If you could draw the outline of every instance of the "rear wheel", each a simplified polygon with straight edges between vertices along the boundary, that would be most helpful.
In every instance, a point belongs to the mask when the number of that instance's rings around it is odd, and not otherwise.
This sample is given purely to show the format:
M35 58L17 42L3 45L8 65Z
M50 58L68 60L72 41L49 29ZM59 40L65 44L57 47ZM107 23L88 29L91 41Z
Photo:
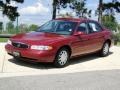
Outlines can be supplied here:
M59 50L56 56L54 63L55 66L59 68L65 67L68 63L68 61L70 58L70 53L68 49L64 48L63 48Z
M108 42L105 42L100 52L100 56L103 56L104 57L108 55L109 54L109 50L110 46Z

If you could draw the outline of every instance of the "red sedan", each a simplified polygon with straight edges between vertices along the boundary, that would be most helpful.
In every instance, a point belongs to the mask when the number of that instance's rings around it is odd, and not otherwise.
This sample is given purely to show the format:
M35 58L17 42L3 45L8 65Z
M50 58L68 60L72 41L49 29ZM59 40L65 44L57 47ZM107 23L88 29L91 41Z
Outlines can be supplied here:
M59 67L63 67L67 65L70 58L81 55L85 54L94 53L96 52L100 54L99 55L103 56L107 56L109 52L109 49L111 45L112 39L111 40L112 35L111 31L103 27L97 22L92 20L84 19L63 18L60 18L58 19L52 20L48 22L40 27L34 32L32 32L24 34L20 34L16 35L9 39L7 44L5 47L6 50L8 54L12 55L14 58L18 58L23 59L28 61L39 62L50 62L54 63L55 66Z

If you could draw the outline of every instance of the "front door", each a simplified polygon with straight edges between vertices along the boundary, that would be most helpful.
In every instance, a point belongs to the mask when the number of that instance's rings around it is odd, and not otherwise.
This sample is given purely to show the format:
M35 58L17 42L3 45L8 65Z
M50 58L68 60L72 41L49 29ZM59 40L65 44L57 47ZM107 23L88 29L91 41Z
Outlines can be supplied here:
M82 35L73 36L74 38L74 40L72 44L73 50L72 49L73 53L73 56L84 54L88 52L90 47L91 47L89 39L90 38L87 33L88 33L87 26L86 22L81 22L83 23L80 23L78 27L76 32L80 32L79 31L84 33L86 34Z

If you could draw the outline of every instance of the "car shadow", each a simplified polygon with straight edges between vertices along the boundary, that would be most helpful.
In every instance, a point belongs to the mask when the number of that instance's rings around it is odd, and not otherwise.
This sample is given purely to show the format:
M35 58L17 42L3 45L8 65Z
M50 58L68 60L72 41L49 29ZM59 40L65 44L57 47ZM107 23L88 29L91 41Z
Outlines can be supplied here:
M12 58L13 59L9 59L8 61L17 65L18 65L31 68L40 69L54 69L52 64L50 63L39 63L31 62L27 62L23 60L20 60Z
M24 66L24 67L28 67L38 69L55 69L54 65L50 63L39 63L27 62L22 60L10 59L8 61L17 65ZM78 64L81 63L89 61L94 60L98 58L103 58L98 56L99 55L93 54L88 54L90 55L86 55L77 57L70 59L69 64L70 65ZM112 52L110 52L108 56L114 53Z
M92 53L94 54L90 54L77 57L72 58L69 62L70 65L72 65L85 62L94 60L100 58L104 58L97 55L99 54ZM113 52L109 52L108 56L113 54Z

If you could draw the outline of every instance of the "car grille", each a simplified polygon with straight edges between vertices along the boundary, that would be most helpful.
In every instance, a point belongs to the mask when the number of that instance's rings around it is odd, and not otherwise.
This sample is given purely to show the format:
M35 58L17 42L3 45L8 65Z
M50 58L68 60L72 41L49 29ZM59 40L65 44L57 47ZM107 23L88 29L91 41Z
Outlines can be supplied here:
M15 47L20 48L24 48L25 49L29 47L29 46L23 43L16 42L12 42L12 45Z

